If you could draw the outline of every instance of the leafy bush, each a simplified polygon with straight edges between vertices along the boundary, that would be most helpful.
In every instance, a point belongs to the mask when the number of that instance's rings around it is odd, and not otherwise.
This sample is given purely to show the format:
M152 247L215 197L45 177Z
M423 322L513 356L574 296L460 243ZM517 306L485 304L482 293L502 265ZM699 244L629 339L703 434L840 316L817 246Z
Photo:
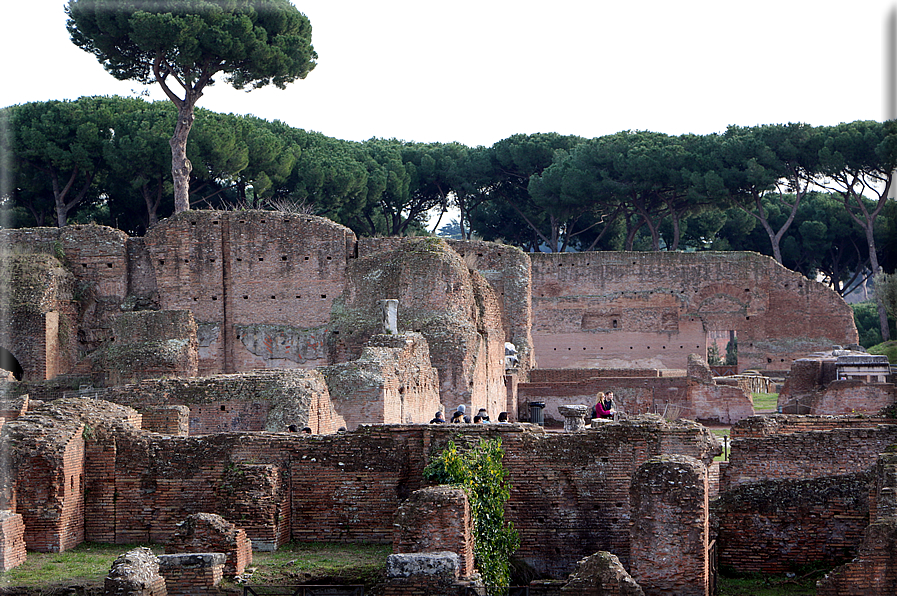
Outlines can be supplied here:
M461 486L467 492L474 524L474 552L476 564L490 593L508 587L510 579L509 557L519 546L519 536L511 523L504 523L504 506L509 498L509 487L506 482L507 474L502 462L504 453L499 438L488 440L481 439L478 444L468 449L461 450L451 440L443 451L431 459L424 471L424 477L431 482Z

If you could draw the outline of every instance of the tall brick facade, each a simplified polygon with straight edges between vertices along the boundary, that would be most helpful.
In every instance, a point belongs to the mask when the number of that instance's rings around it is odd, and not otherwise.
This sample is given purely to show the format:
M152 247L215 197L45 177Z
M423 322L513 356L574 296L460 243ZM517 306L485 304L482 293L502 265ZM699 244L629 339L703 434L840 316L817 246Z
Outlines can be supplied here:
M814 351L858 342L851 309L830 289L782 267L772 259L755 253L687 253L662 252L541 253L531 255L532 267L533 340L539 366L550 368L636 367L649 368L683 368L689 353L707 354L707 333L713 331L734 331L738 340L739 369L788 370L792 360Z

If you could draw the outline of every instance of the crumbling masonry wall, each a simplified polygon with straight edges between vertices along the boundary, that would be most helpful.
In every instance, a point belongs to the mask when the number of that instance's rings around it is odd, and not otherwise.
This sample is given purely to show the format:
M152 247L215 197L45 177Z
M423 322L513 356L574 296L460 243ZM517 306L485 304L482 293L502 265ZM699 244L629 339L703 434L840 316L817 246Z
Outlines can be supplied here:
M632 367L649 368L683 368L689 353L707 354L707 331L735 331L738 342L739 369L788 370L792 360L814 351L830 348L832 344L847 345L858 342L850 306L827 287L782 267L771 258L754 253L683 253L660 251L656 252L532 253L533 340L539 367L553 368Z
M401 502L424 485L422 471L430 455L443 448L450 439L463 443L493 436L502 439L512 492L506 517L516 525L522 541L518 556L556 578L568 573L579 558L602 549L629 560L629 480L637 467L652 457L670 453L685 454L708 462L719 450L718 443L704 427L686 422L670 424L655 416L607 426L601 430L556 434L521 425L464 425L364 426L353 432L319 436L287 433L224 433L199 437L174 437L146 433L128 425L112 428L98 424L84 442L84 485L91 495L85 514L85 539L122 543L165 540L182 520L192 513L213 512L245 529L253 543L271 549L289 540L392 541L394 516ZM24 512L32 506L20 497L18 505ZM593 507L597 497L604 506Z
M855 423L842 418L837 426L829 422L828 430L808 430L804 432L789 430L780 433L780 426L787 426L787 417L781 424L775 424L777 417L770 417L773 422L757 421L760 417L750 418L735 425L731 432L731 452L729 461L721 478L721 492L743 484L773 479L806 479L850 474L869 470L876 462L878 454L897 441L897 424L882 424L880 418L873 427L868 420L860 420ZM752 436L740 436L740 428L748 429ZM822 421L816 418L815 423L822 425ZM767 428L769 434L760 435Z

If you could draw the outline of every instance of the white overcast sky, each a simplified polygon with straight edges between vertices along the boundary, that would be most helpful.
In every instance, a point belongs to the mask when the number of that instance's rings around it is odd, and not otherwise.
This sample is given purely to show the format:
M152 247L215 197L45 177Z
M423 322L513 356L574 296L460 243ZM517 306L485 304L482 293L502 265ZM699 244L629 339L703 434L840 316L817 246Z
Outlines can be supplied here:
M886 117L886 22L897 5L896 0L813 1L803 0L701 1L491 0L440 2L421 0L292 0L311 20L318 65L307 77L286 87L240 92L221 84L208 89L198 105L215 111L252 114L343 139L364 140L374 136L424 142L460 142L470 146L488 145L516 133L555 132L593 137L625 130L651 130L670 134L719 132L729 124L748 125L799 121L819 125ZM4 0L0 12L0 106L33 101L105 94L133 95L144 88L135 82L119 82L105 72L95 59L72 44L65 29L64 0ZM161 99L161 93L150 86L151 97Z

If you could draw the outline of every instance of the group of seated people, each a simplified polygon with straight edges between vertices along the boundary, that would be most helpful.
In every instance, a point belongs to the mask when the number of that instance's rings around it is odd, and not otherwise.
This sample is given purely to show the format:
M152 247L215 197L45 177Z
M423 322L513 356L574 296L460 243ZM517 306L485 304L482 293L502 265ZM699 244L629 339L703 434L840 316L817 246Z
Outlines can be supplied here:
M613 392L598 392L596 399L596 403L593 409L593 417L601 419L614 419L616 411ZM490 423L490 418L485 408L480 408L477 414L471 420L470 416L466 414L466 406L461 404L453 414L450 423ZM434 418L430 420L429 424L441 424L446 422L445 417L440 409L435 415ZM508 423L508 416L507 412L501 412L498 417L498 423Z
M458 406L457 410L453 413L450 423L472 423L476 424L485 423L491 423L490 418L485 408L480 408L477 414L471 420L470 416L466 414L466 406L462 404ZM438 410L429 424L439 424L447 422L441 410ZM498 417L498 423L508 423L508 416L507 412L501 412Z

